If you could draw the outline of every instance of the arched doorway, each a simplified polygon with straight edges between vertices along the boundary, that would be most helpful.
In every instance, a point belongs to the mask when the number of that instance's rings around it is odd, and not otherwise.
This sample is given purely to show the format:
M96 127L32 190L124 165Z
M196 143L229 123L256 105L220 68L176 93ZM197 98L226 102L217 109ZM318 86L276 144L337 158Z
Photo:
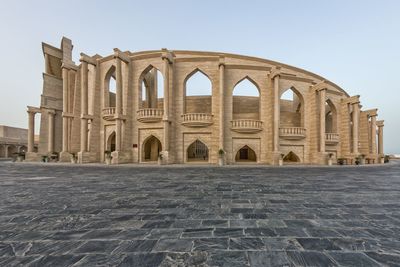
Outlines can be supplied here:
M204 143L199 140L196 140L188 147L187 152L187 158L188 162L198 161L199 162L208 162L209 154L208 148Z
M153 136L148 137L143 143L143 155L142 160L145 161L157 161L158 159L159 154L162 150L162 146L160 141L159 140L159 139L152 135Z
M115 151L116 137L115 132L114 132L108 137L106 145L106 151L110 151L111 152Z
M237 153L236 152L235 161L238 162L256 162L257 160L256 154L253 149L252 149L246 145L239 149Z
M284 155L283 161L287 163L299 163L300 161L300 159L294 152L290 151L285 157Z

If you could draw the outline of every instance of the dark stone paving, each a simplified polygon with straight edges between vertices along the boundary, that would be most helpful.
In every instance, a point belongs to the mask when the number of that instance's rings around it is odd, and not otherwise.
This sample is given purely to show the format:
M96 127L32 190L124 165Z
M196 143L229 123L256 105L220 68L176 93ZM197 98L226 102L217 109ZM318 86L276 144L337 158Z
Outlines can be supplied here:
M98 166L24 164L0 162L0 266L252 266L400 266L400 164L393 163L382 166L294 167L281 168L267 167L196 167L120 166L116 167Z

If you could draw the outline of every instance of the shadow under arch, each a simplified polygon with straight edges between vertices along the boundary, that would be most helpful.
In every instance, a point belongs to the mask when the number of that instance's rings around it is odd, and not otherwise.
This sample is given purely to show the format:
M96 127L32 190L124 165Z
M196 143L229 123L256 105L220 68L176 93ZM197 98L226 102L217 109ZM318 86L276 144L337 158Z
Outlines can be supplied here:
M257 162L257 156L254 150L247 145L245 145L238 150L235 156L235 162Z
M337 133L338 126L337 123L337 109L335 105L332 100L328 98L326 101L326 105L327 105L326 109L325 120L325 129L326 133Z
M299 157L292 151L291 151L286 155L284 156L283 161L287 163L299 163L301 162Z
M161 142L158 138L153 135L150 135L143 141L142 146L142 161L146 162L157 161L160 153L162 151L162 147Z

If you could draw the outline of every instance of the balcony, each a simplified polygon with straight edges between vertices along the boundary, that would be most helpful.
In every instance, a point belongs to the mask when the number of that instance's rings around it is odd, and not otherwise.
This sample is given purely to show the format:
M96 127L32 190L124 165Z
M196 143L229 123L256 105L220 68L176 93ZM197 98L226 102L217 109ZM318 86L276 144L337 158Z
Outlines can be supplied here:
M303 139L306 137L306 129L302 127L282 127L279 129L280 133L280 137L284 139L294 140Z
M104 120L110 121L115 120L115 114L116 108L114 107L107 107L109 108L104 108L102 111L102 116Z
M339 134L335 133L325 133L325 140L326 144L330 144L333 145L338 143L339 141Z
M161 121L163 116L163 109L150 108L146 108L144 109L139 109L137 112L137 119L139 122L148 123L152 123Z
M189 113L181 115L182 119L182 125L189 127L205 127L210 125L213 124L213 116L212 114L204 113Z
M236 132L243 133L255 133L261 131L262 131L262 121L257 120L245 119L238 119L240 120L235 120L231 121L231 130Z

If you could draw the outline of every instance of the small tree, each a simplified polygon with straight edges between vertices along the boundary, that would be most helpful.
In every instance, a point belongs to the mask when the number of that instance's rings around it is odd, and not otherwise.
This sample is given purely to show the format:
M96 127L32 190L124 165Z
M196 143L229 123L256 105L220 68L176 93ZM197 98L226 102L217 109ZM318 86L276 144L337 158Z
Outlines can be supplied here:
M218 155L221 157L223 157L226 153L221 147L218 151Z

